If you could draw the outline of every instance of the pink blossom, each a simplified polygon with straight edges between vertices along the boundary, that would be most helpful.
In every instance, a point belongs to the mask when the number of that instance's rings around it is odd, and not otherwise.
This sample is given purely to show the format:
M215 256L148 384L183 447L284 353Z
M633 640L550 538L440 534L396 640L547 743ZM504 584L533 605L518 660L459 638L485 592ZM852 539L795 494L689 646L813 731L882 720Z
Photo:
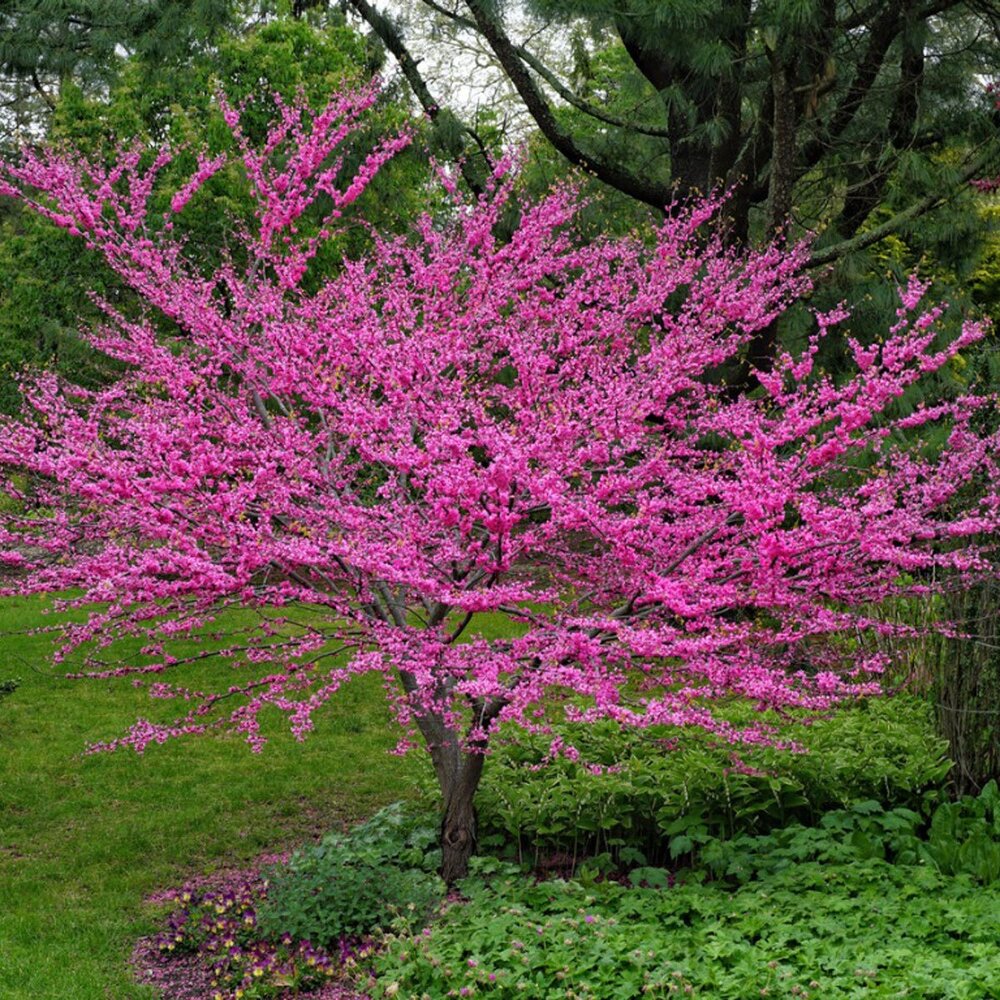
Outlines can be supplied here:
M238 255L205 274L186 259L183 244L146 211L166 151L148 168L129 150L109 167L57 149L31 150L0 168L0 189L81 236L148 307L184 333L166 340L157 319L127 316L109 301L91 344L127 369L112 386L84 390L45 374L24 378L25 413L4 420L0 437L0 563L13 566L4 593L73 592L59 606L87 613L62 625L60 659L78 650L89 676L182 674L186 664L217 656L233 665L232 681L206 693L156 682L150 693L183 700L188 710L170 726L147 720L100 746L142 749L170 738L229 728L260 750L259 712L280 710L301 739L352 676L381 673L409 744L484 752L499 721L514 720L537 730L558 710L569 719L700 726L733 743L774 741L764 727L736 728L712 715L712 701L736 695L763 707L820 708L874 692L884 663L856 655L839 637L877 626L870 609L887 598L926 590L947 571L970 577L989 567L975 541L1000 528L1000 438L977 431L976 413L995 402L969 396L894 419L891 407L909 387L985 334L971 321L948 347L936 348L942 310L924 305L927 284L914 278L901 291L897 321L879 347L852 347L859 371L841 383L813 370L817 345L848 317L844 308L817 318L815 333L801 356L779 355L759 397L733 396L711 376L808 288L805 245L774 245L738 257L711 230L717 199L671 212L648 245L636 237L579 239L574 223L580 200L571 186L525 206L507 243L496 236L514 191L509 167L498 165L491 195L469 203L445 180L453 211L421 219L404 238L375 233L373 251L307 283L317 251L382 164L409 141L408 134L383 140L345 177L345 150L377 95L377 84L310 115L300 103L283 107L261 150L244 138L238 109L223 106L257 210ZM929 424L945 425L949 441L937 457L904 447L902 431ZM231 609L253 611L222 644L182 653L177 640L223 632ZM175 211L227 161L203 158L173 201ZM119 638L137 638L145 660L105 663Z

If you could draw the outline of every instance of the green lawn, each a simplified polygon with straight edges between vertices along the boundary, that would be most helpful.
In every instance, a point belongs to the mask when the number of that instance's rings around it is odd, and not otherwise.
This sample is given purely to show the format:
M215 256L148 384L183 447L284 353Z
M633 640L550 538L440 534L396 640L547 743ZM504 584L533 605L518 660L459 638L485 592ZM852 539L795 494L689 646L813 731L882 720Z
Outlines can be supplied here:
M260 853L296 843L313 833L368 814L383 803L409 795L427 760L417 754L403 760L387 753L397 737L377 676L353 681L317 720L317 729L304 744L294 742L276 719L273 739L259 756L237 738L199 738L150 747L141 758L130 751L85 756L86 744L119 735L139 716L170 718L179 711L175 702L155 703L128 681L68 681L46 667L50 646L46 637L5 636L0 639L0 680L18 676L23 684L0 704L0 996L5 1000L140 1000L153 994L131 982L126 962L135 939L153 928L153 914L142 902L154 890L179 884L190 874L248 861ZM0 634L43 624L41 600L0 600ZM184 676L208 682L211 666Z

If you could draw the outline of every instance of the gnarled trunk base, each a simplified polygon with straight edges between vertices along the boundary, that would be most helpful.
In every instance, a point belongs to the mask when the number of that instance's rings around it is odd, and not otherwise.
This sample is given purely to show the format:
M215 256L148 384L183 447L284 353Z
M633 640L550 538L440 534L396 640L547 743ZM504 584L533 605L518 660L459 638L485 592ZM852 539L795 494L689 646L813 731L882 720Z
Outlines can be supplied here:
M434 761L444 802L440 838L442 853L441 876L449 886L467 875L469 860L476 850L477 836L474 796L480 780L484 763L484 755L480 753L455 752L440 755L446 759L440 761L436 755Z

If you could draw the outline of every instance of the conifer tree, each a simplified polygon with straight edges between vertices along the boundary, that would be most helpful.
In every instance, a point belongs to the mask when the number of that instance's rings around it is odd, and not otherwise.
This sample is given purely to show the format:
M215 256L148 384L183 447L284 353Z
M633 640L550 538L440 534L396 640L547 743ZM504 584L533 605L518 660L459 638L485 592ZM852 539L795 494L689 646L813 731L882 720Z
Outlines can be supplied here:
M421 0L421 6L457 31L475 32L486 42L542 134L566 160L633 199L658 209L674 199L722 186L736 190L728 208L734 241L769 237L791 222L826 234L814 248L814 264L827 263L902 229L968 187L967 181L1000 163L1000 142L981 80L995 70L1000 52L1000 19L993 5L970 0L874 0L861 4L815 0L678 0L532 0L519 4L480 0ZM571 73L546 63L515 33L519 12L540 13L576 40ZM400 60L404 72L419 92L419 68L408 55L404 30L365 0L348 0Z

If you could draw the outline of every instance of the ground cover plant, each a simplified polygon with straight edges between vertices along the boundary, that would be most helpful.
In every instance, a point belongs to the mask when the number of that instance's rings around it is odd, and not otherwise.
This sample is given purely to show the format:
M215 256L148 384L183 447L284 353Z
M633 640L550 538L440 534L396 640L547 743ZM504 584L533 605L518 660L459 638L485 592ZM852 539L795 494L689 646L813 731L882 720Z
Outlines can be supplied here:
M642 998L648 996L692 995L733 1000L749 996L812 997L890 996L984 998L1000 985L1000 960L993 945L1000 924L1000 795L994 782L979 795L941 804L923 814L866 800L823 814L817 826L790 825L765 834L707 839L693 864L669 869L633 864L613 870L587 858L571 880L531 878L524 867L481 856L447 901L425 889L435 861L433 822L392 806L348 834L338 833L252 878L206 891L188 889L172 894L180 903L155 941L162 955L174 960L178 952L198 952L221 996L273 998L345 977L376 997ZM364 885L357 881L362 867L372 873Z
M543 728L561 713L568 722L698 726L731 743L775 742L760 716L736 727L710 703L745 696L760 709L821 710L874 690L885 660L845 641L860 629L892 630L867 610L890 597L925 594L935 578L959 581L989 571L977 540L999 522L997 436L978 429L991 400L968 395L894 419L891 405L926 372L942 368L986 332L970 321L949 345L937 345L941 313L916 278L901 290L898 321L874 347L850 340L857 372L839 383L812 369L820 340L849 317L843 308L815 318L815 335L801 356L781 355L754 395L735 396L711 376L810 287L802 273L807 247L777 245L736 256L711 227L719 199L675 207L648 244L635 237L575 240L576 192L567 186L513 214L510 165L498 164L488 196L470 202L441 174L454 204L397 239L374 234L372 254L319 276L309 266L379 167L408 143L408 135L385 137L345 175L345 144L375 99L375 89L336 96L322 113L278 102L275 123L261 149L245 139L240 110L221 103L258 211L252 230L233 229L223 263L200 261L173 223L228 157L205 153L164 214L150 211L151 194L173 151L122 150L110 165L49 147L2 166L0 188L93 246L151 311L127 316L105 300L106 326L91 335L95 347L128 367L112 386L87 392L46 375L24 382L25 414L4 421L0 457L7 502L0 517L2 560L23 572L7 589L19 593L76 588L89 618L64 630L60 657L79 651L91 676L150 679L150 694L184 704L173 723L144 719L105 748L148 745L229 727L262 748L261 712L285 712L297 737L312 729L312 716L355 676L376 673L392 687L397 717L429 750L443 799L442 872L449 883L463 874L476 841L473 802L491 735L502 720ZM237 607L249 615L230 641L192 653L176 645ZM205 690L183 678L183 668L212 655L231 663L226 684ZM910 433L943 424L947 443L934 453L906 446ZM137 639L137 653L116 664L105 654L122 637ZM511 627L491 636L474 628L484 613L505 618Z
M964 796L955 802L943 802L923 816L907 808L886 809L874 800L855 802L851 808L826 812L816 827L790 826L766 835L707 840L699 861L717 877L743 882L763 873L781 872L803 861L861 861L876 858L909 865L925 865L946 876L967 876L970 880L987 885L1000 881L1000 793L996 782L990 782L979 796Z
M950 878L927 866L895 865L872 859L842 864L805 861L740 885L686 881L667 888L633 888L616 883L532 882L516 871L498 871L461 883L471 902L454 906L425 934L392 936L377 960L377 996L409 999L469 996L638 1000L645 997L693 996L737 1000L749 997L812 998L908 997L977 1000L995 995L1000 982L1000 961L994 944L1000 929L1000 888L978 885L967 877Z
M822 814L816 826L789 825L767 833L705 838L691 866L660 868L634 863L640 854L626 844L621 853L634 861L627 871L584 860L573 879L527 880L521 868L483 857L475 862L473 875L458 885L464 900L446 909L435 923L418 934L401 925L386 937L374 957L374 996L418 998L475 996L561 998L711 997L726 1000L756 996L986 998L1000 992L1000 959L993 944L1000 929L1000 792L993 781L978 795L916 811L868 800Z
M388 922L392 910L402 921L423 926L445 890L436 873L440 867L440 851L436 849L436 824L422 816L408 816L397 802L346 833L329 834L318 844L305 847L296 852L287 863L268 871L267 901L256 918L263 932L274 936L287 935L327 945L346 939L362 938Z

